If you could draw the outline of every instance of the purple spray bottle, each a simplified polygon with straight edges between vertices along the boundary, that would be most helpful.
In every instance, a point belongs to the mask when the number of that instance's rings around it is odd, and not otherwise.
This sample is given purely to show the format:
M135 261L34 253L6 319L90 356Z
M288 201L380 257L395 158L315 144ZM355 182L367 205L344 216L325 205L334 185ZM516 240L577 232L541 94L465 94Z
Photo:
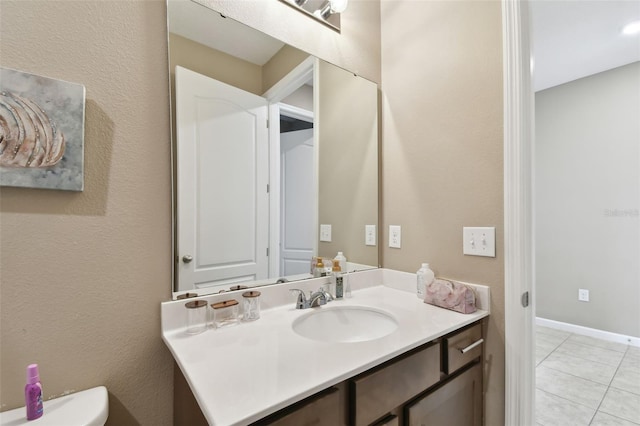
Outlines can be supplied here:
M40 382L38 366L37 364L30 364L27 368L27 383L25 387L25 397L27 416L27 420L33 420L39 418L43 415L43 397L42 386Z

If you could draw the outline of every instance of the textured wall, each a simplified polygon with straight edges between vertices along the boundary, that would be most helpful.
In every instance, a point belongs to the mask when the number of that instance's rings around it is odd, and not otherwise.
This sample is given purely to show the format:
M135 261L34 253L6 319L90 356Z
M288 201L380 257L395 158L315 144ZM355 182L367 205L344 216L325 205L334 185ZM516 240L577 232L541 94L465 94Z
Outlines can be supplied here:
M178 65L198 73L215 79L255 94L260 95L264 92L262 86L262 67L211 48L170 32L169 36L170 50L170 67L172 85L175 81L175 66ZM172 91L172 100L176 99Z
M159 303L170 298L171 221L170 208L170 153L165 8L163 2L52 1L2 1L1 65L86 85L85 158L85 190L81 193L12 188L1 188L1 383L2 411L22 405L26 364L39 363L46 398L103 384L110 392L110 424L171 424L172 368L171 356L161 340Z
M342 29L340 33L310 18L284 3L276 0L195 0L198 2L222 13L226 16L237 20L251 26L293 46L338 66L345 68L367 79L380 83L380 13L379 0L351 0L347 10L341 15Z
M382 215L381 224L382 264L386 267L412 272L417 270L422 262L429 262L436 275L490 286L492 297L486 352L486 425L498 425L504 423L504 296L503 217L503 172L501 6L498 1L401 1L383 0L381 13L383 134L382 167ZM462 251L462 226L496 226L497 258L463 256ZM402 225L402 249L388 249L388 225Z
M319 175L318 216L319 224L332 224L332 242L319 242L317 255L332 259L342 250L349 261L378 267L378 246L365 246L365 224L378 224L378 143L377 86L370 81L356 76L336 66L320 61L316 77L318 98L315 103L317 124L315 128L319 141Z
M262 67L263 91L260 95L265 92L277 83L297 66L310 56L305 52L288 45L285 45Z
M627 335L640 337L640 284L639 248L640 154L640 63L634 63L536 93L536 192L535 196L536 244L536 314L540 317ZM580 302L577 298L579 287L590 290L590 303Z

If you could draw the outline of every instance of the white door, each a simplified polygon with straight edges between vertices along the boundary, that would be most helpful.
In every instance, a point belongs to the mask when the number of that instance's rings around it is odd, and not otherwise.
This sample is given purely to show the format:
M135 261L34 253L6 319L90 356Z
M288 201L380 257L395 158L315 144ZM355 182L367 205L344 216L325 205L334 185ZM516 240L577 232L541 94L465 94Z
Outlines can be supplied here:
M179 291L216 286L228 287L230 284L267 278L268 272L268 162L267 101L263 98L181 67L176 67L175 78L176 94L177 172L177 274Z
M314 162L313 129L280 133L281 159L281 221L280 275L285 276L308 273L310 269L310 262L313 255L314 242L316 195L314 173Z

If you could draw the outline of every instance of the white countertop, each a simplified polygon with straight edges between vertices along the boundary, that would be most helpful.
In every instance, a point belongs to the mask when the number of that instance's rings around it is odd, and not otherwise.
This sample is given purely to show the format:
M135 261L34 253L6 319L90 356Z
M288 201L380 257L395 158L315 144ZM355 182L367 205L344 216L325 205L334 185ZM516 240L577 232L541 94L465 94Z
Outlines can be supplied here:
M353 298L334 301L320 307L301 310L295 309L292 297L288 303L263 310L259 320L221 329L210 329L198 335L187 335L183 327L176 326L178 313L182 317L184 301L164 303L162 307L163 325L163 338L183 373L205 417L212 426L249 424L304 398L382 363L418 346L487 316L488 310L479 310L472 314L462 314L425 304L412 293L416 275L384 270L377 270L372 272L356 273L366 278L370 288L354 275L352 279ZM296 334L291 326L295 319L315 309L319 310L339 306L365 306L385 310L398 321L398 328L390 334L376 340L351 343L329 343L312 340ZM280 289L281 293L293 287L312 288L319 280L309 280L301 283L288 283ZM488 288L480 286L487 292L482 298L488 305ZM389 277L393 277L393 283L389 283Z

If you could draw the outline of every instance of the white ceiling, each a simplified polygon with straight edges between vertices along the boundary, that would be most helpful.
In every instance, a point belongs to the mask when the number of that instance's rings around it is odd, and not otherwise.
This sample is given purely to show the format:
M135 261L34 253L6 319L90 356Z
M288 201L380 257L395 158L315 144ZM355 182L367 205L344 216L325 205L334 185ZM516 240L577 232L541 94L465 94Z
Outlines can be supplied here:
M240 24L232 19L224 18L218 13L191 0L168 0L169 31L202 44L258 65L263 66L276 53L283 47L284 43L248 26Z
M630 36L622 34L621 30L628 23L640 19L640 0L601 0L597 1L577 0L531 0L532 46L534 61L533 83L534 90L538 91L634 62L640 61L640 34Z

